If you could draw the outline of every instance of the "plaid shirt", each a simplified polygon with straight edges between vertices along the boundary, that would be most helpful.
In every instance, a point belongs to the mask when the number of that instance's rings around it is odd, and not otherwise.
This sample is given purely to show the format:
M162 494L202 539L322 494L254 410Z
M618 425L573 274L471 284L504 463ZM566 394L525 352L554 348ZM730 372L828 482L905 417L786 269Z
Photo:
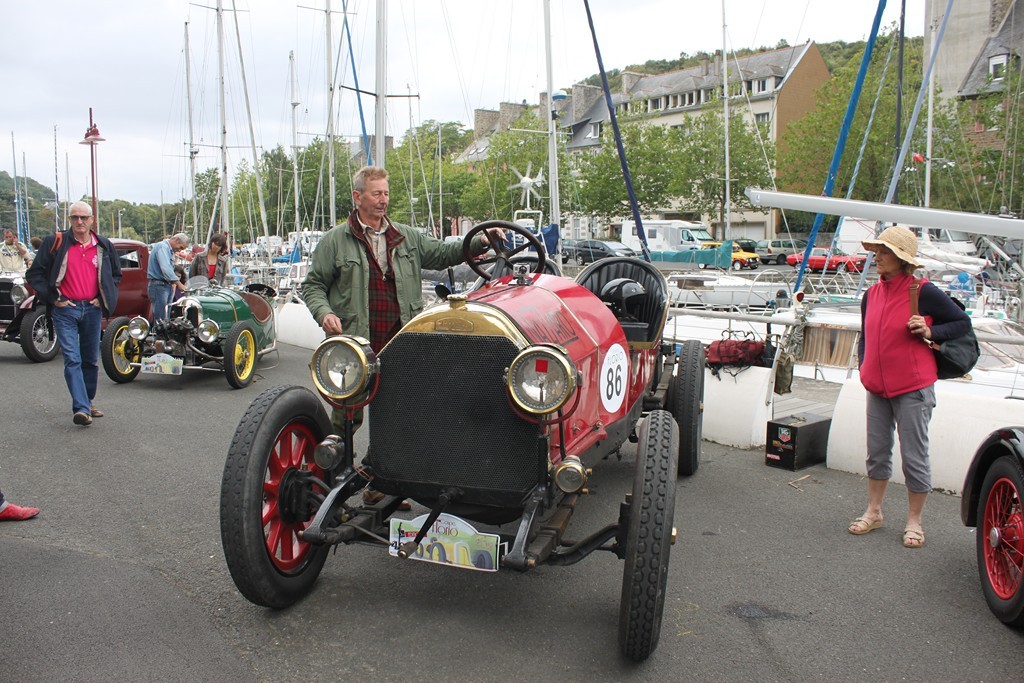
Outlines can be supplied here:
M373 248L365 232L366 228L353 212L355 220L351 222L353 235L364 244L371 270L368 295L369 304L370 342L374 351L379 352L401 328L400 315L394 269L390 265L394 248L405 239L387 220L388 226L384 236L387 246L388 271L386 275L376 260Z

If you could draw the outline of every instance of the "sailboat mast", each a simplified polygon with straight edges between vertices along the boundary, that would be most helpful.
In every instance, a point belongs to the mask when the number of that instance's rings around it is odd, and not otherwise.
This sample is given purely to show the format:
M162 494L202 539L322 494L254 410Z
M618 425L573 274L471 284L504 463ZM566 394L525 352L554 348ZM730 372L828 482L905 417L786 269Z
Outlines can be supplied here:
M13 131L11 135L12 141L12 159L13 169L14 191L14 200L16 216L16 228L19 241L24 241L23 230L23 225L21 205L21 196L19 192L15 144Z
M374 155L373 164L380 168L385 168L386 114L386 4L384 0L377 0L376 53L376 112Z
M932 163L933 119L935 70L929 74L928 87L928 107L926 129L926 140L924 194L924 199L923 203L926 208L930 206ZM934 0L930 0L931 8L930 15L933 19L930 29L930 37L929 44L933 53L937 48L935 44L936 23L934 17Z
M227 146L225 65L223 23L223 11L222 0L217 0L216 9L216 16L219 71L219 80L220 90L219 95L221 134L221 182L220 193L221 215L221 230L230 233L230 218L228 210L228 183ZM211 220L210 231L213 225Z
M724 124L724 159L725 169L723 241L730 239L730 206L731 202L730 189L730 155L729 132L730 115L729 107L728 70L726 18L725 0L722 0L722 26L723 44L721 64L722 70L723 96Z
M251 107L248 91L246 72L244 63L237 9L233 0L232 7L239 57L239 62L248 124L251 149L253 160L253 171L256 187L259 212L264 235L269 245L269 230L259 165L259 161L255 137Z
M299 201L300 191L298 166L297 123L296 119L297 109L300 104L296 96L296 83L294 51L289 51L291 90L292 124L292 146L294 198L294 223L296 232L300 230L300 208Z
M184 33L185 65L188 125L189 133L189 151L191 191L193 218L193 241L198 241L198 234L199 216L197 210L197 204L195 188L196 171L195 166L198 149L195 144L194 138L193 105L191 83L190 50L189 31L188 22L185 22Z
M59 166L57 142L57 127L55 124L54 129L54 159L55 181L55 207L54 211L55 231L60 231L60 205L59 182Z
M333 228L337 222L336 212L335 155L334 116L333 112L335 96L333 69L333 49L331 7L331 0L326 0L326 72L328 99L327 116L328 170L328 176L329 190L328 195L330 223L329 229Z
M553 74L552 61L552 37L550 11L550 0L544 0L545 49L546 55L546 73L548 96L548 151L549 173L550 221L556 232L556 240L560 241L561 224L560 203L556 127L556 114L554 106Z

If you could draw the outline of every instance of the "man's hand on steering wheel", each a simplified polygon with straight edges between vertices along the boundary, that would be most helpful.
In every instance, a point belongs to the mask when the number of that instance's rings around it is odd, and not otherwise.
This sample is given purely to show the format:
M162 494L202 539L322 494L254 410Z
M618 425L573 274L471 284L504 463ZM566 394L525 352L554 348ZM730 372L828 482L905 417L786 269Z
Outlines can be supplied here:
M473 272L487 281L493 278L493 273L500 273L506 266L512 257L530 248L537 252L537 260L533 272L541 273L547 260L543 245L533 233L520 225L505 221L494 220L478 224L465 234L463 252L467 264ZM481 234L481 240L495 251L493 256L486 255L474 257L470 251L472 240L477 234ZM505 239L506 231L520 235L525 239L525 243L512 249L508 248ZM495 264L490 272L483 269L484 265Z
M485 230L481 237L482 242L485 246L490 247L496 245L502 245L505 241L506 238L504 229L497 227L493 227Z

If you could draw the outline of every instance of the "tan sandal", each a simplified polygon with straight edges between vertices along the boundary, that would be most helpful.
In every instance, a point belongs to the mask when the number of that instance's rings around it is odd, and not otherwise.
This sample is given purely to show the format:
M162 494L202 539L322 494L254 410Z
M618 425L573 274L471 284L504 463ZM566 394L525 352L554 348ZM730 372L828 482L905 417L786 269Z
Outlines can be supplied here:
M869 533L871 531L882 527L882 520L879 519L873 520L863 517L858 517L852 522L848 528L848 533L855 535L861 535Z
M907 528L903 534L902 543L904 547L915 549L923 547L925 542L925 538L923 530L908 529Z

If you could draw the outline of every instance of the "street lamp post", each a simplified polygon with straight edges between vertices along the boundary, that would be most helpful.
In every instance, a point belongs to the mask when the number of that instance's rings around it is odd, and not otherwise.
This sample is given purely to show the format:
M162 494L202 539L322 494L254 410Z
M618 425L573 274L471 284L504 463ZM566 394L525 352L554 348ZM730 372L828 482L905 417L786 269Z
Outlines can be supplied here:
M122 216L125 210L126 209L120 208L122 209L118 209L117 215L118 223L117 227L118 231L118 239L122 238Z
M84 138L79 144L89 145L90 149L91 182L92 184L92 214L98 222L98 211L96 179L97 173L96 155L95 150L98 143L106 140L100 134L98 128L93 120L93 112L91 106L89 109L89 126L85 134Z

